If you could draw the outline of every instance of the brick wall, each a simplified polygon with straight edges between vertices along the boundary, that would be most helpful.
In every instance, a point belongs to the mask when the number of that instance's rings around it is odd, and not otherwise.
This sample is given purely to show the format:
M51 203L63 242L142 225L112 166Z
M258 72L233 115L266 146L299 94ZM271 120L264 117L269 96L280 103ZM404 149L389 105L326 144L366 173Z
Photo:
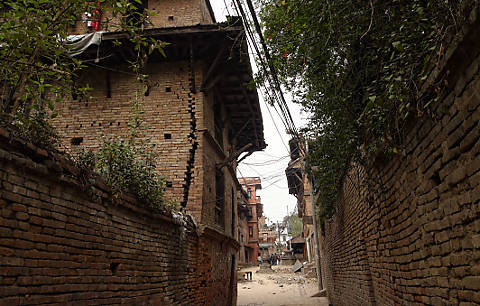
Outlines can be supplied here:
M158 170L172 186L166 189L166 197L179 203L183 200L184 192L183 188L185 172L191 146L187 137L190 132L190 116L189 109L192 99L188 83L189 68L187 62L177 62L173 63L150 63L147 68L151 78L152 86L148 96L139 95L143 114L142 133L146 135L145 139L149 144L156 145L155 149L161 153L158 157ZM95 150L102 146L104 141L116 135L126 137L131 131L128 125L135 115L132 109L135 92L138 88L133 76L126 73L117 73L92 67L80 77L79 84L89 84L92 88L89 100L65 100L55 105L59 115L52 121L59 133L61 148L70 151L76 147ZM202 96L198 95L195 99L200 117L202 110ZM80 137L84 140L78 146L72 145L72 139L76 137ZM116 66L119 71L130 71L127 66ZM107 98L107 80L109 80L110 96Z
M248 227L247 218L248 218L245 212L240 212L239 214L237 231L238 231L237 235L240 246L238 253L238 262L244 264L251 262L251 258L248 258Z
M98 177L92 186L86 187L75 178L79 171L62 157L42 150L11 137L7 130L0 131L0 305L35 305L51 303L70 304L83 304L178 305L226 305L236 299L236 293L231 294L229 284L236 285L232 257L235 252L235 246L225 242L221 235L214 231L200 231L190 216L174 218L152 212L128 196L113 200L108 189Z
M196 25L201 24L210 24L214 22L206 3L209 0L148 0L148 10L152 13L150 19L153 25L148 25L146 26L152 28L169 27L179 27ZM119 29L120 22L117 18L113 18L108 10L104 8L104 12L101 17L101 25L99 31L114 31ZM88 28L86 23L81 21L81 16L79 16L78 21L71 31L72 34L82 34L93 31L92 28ZM108 30L107 27L107 19L108 21Z
M325 225L325 235L320 240L322 247L322 269L330 300L335 305L400 305L419 304L442 305L465 305L480 303L480 141L480 104L479 51L478 20L453 41L442 65L434 70L430 79L431 83L443 84L443 98L432 107L432 114L414 122L405 140L406 156L395 156L379 160L366 168L355 167L345 182L341 201L337 204L337 212Z
M151 0L149 3L149 9L157 15L150 17L154 27L172 27L187 26L199 24L211 24L213 21L207 8L205 0Z

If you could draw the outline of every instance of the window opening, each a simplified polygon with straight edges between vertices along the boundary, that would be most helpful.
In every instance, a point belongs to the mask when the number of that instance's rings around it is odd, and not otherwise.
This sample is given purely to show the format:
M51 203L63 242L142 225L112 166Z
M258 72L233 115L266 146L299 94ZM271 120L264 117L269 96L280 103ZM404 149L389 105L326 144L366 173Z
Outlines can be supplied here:
M72 145L76 145L76 146L80 145L83 141L83 137L75 137L71 138L71 141L70 141Z

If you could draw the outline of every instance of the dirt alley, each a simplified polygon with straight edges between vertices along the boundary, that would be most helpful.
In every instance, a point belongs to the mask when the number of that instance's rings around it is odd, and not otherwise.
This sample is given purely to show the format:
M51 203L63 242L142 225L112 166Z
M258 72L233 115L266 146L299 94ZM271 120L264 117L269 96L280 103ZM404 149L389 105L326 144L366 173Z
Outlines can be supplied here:
M328 299L324 297L310 297L314 294L318 292L318 286L315 279L305 278L303 273L292 273L292 266L273 266L273 273L256 273L260 268L254 267L242 269L239 273L240 276L244 271L252 271L253 276L252 281L238 280L238 293L237 306L250 306L267 305L290 306L310 305L329 306Z

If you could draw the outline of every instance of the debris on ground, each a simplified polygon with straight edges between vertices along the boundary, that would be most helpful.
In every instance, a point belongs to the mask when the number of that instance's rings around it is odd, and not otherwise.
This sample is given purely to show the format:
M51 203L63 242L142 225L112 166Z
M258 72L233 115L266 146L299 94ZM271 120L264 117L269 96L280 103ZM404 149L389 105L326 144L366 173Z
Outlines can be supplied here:
M303 264L297 259L293 267L293 272L300 272L303 266Z
M293 273L292 266L272 266L273 272L267 273L256 273L260 268L251 269L255 276L249 284L250 290L245 290L243 286L239 284L237 306L250 306L257 305L272 306L287 305L291 306L296 305L303 305L328 306L328 300L324 297L311 297L318 292L318 285L315 279L307 279L303 274Z

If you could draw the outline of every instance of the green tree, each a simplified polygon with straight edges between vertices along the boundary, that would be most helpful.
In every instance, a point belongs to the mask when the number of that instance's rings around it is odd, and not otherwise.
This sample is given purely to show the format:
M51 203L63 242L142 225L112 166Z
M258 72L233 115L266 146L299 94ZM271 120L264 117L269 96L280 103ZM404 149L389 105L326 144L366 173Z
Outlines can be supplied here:
M289 215L284 217L284 224L286 224L289 229L290 229L292 237L295 237L302 234L303 230L303 222L296 212L293 212Z
M0 113L5 121L19 123L22 127L33 115L42 119L46 116L46 110L55 117L54 105L66 97L83 92L88 88L75 88L75 79L83 67L82 62L71 55L71 46L68 36L76 22L80 20L83 13L101 8L104 14L113 16L101 25L110 30L124 31L129 33L129 41L137 51L137 59L131 62L132 67L137 74L139 80L144 80L145 76L140 73L145 54L161 48L162 44L152 39L148 39L142 36L143 25L148 23L148 12L140 12L135 9L141 1L117 0L102 0L92 7L92 2L77 0L9 0L0 2L0 61ZM135 18L115 18L119 16L127 16L135 14Z
M125 191L131 192L152 207L160 210L173 208L173 204L163 200L163 187L161 177L155 172L155 158L149 145L137 140L141 121L138 96L142 96L147 87L148 76L143 73L143 66L148 55L157 50L164 54L162 48L165 44L155 39L144 37L143 30L149 23L148 17L151 13L140 8L142 4L142 0L102 0L98 1L72 0L7 0L0 3L0 122L17 132L20 136L40 146L55 149L56 133L48 121L49 117L55 117L55 103L71 96L86 93L89 89L88 85L82 88L76 87L75 80L85 67L81 61L72 56L71 43L68 38L74 26L85 12L93 12L93 18L98 20L100 12L110 17L102 24L102 30L126 32L126 39L118 41L117 46L125 43L135 51L136 58L129 62L138 85L132 103L134 116L130 125L132 134L125 144L120 138L107 141L97 155L87 151L74 158L80 169L95 170L104 176L116 196Z
M284 86L295 93L296 100L311 114L310 123L304 131L305 137L310 140L310 153L307 158L309 166L315 169L316 188L319 193L320 216L330 216L333 212L339 189L352 161L361 162L368 152L394 154L403 152L400 146L408 117L421 116L428 111L428 106L435 101L439 92L420 97L422 86L442 51L442 42L447 33L458 31L474 2L463 0L456 1L438 0L405 0L371 1L344 0L336 1L260 0L264 37L274 65ZM262 71L260 79L268 72Z

